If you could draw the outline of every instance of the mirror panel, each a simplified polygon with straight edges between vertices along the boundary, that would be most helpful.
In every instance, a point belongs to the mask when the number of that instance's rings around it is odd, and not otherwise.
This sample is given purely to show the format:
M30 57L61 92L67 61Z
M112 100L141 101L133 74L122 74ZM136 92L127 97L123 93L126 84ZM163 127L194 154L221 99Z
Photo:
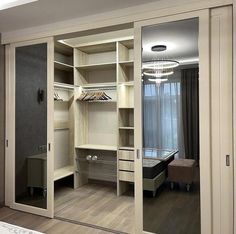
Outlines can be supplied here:
M15 50L15 124L15 202L45 209L47 208L47 43L43 43L28 46L18 47Z
M200 234L200 202L199 137L199 89L198 85L199 71L198 64L199 60L198 51L198 18L190 19L142 27L142 46L143 50L142 54L143 92L143 191L143 213L144 231L161 234Z

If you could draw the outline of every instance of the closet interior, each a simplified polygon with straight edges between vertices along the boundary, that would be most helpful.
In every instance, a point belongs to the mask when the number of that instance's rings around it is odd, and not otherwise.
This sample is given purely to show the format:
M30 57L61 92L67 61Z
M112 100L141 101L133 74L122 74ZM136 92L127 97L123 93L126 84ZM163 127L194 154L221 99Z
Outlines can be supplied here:
M54 142L55 147L54 163L55 167L54 176L54 181L60 181L69 176L73 181L75 192L83 193L83 186L87 185L95 181L106 187L112 184L116 199L125 194L131 189L132 190L128 205L133 205L134 160L134 65L133 49L134 50L133 30L128 29L124 30L103 33L99 34L55 41L54 58ZM61 196L55 190L55 197ZM100 223L99 225L110 228L111 226L107 226ZM133 226L133 222L126 227ZM115 206L120 206L117 202ZM59 207L54 210L60 210ZM60 201L56 202L56 206Z

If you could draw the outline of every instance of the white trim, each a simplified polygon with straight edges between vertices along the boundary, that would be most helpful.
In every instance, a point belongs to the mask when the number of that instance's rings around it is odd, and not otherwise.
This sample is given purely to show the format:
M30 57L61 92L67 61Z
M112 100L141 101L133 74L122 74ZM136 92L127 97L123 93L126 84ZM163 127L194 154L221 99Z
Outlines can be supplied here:
M56 23L50 24L29 28L8 32L2 32L2 43L4 44L41 38L76 32L93 29L97 29L103 27L108 27L117 25L121 24L134 23L134 22L159 17L193 11L226 5L232 4L232 0L191 0L191 2L186 0L163 0L155 2L127 8L108 12L101 14L94 15L83 17L76 18L71 20L63 21Z
M53 71L54 65L54 45L53 38L45 38L47 39L42 39L12 44L7 47L6 83L6 139L8 139L8 147L6 147L6 199L6 204L11 207L11 208L49 217L53 218L54 206L54 189L53 174L54 168L53 145L53 115L48 115L47 123L48 127L47 136L47 142L51 144L51 150L47 152L48 157L47 164L47 209L43 209L26 205L16 203L15 200L15 48L18 47L37 44L42 43L47 43L47 54L48 52L47 61L47 75L48 79L47 90L47 103L48 101L47 109L48 113L53 113L54 108L53 95L53 87L54 75Z
M209 10L202 10L193 12L154 19L135 23L135 39L136 43L135 52L135 66L136 70L135 77L137 80L135 82L135 127L135 149L142 149L142 112L142 108L140 108L142 101L142 95L140 95L141 90L141 79L138 79L141 75L141 50L138 48L141 47L141 27L146 26L186 19L197 17L199 18L199 68L200 80L199 84L200 122L200 155L203 155L204 161L200 159L201 189L200 193L201 199L201 234L208 234L212 233L212 214L211 193L212 195L211 186L211 151L210 114L210 49L209 45L210 41L210 33ZM135 179L136 183L135 190L135 200L136 220L135 224L137 233L141 233L143 225L143 200L142 193L143 195L142 182L142 151L140 151L140 159L135 158Z

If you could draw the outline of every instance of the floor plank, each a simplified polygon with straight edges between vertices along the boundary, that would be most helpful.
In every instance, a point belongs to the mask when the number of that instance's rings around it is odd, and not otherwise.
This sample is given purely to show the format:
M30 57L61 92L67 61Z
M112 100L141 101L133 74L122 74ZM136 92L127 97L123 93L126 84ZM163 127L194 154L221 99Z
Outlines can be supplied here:
M105 231L96 229L75 224L69 223L54 219L50 219L43 217L13 210L6 207L2 207L4 208L0 208L0 220L8 223L37 231L48 234L103 234L107 234L112 232Z
M71 188L65 187L60 188L56 190L55 195L55 216L61 218L69 219L75 221L89 224L122 232L129 233L134 233L134 199L133 194L127 194L117 197L116 192L116 187L102 184L90 183L75 190Z

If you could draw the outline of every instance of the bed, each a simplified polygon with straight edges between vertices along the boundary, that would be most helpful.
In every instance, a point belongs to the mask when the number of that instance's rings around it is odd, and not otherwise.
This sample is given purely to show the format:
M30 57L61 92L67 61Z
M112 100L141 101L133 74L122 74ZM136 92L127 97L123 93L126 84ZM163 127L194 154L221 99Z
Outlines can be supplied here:
M167 177L167 167L169 163L173 160L176 153L178 153L178 150L167 150L151 148L145 148L143 152L143 190L147 191L151 191L154 197L156 196L156 192L159 187L163 184Z

